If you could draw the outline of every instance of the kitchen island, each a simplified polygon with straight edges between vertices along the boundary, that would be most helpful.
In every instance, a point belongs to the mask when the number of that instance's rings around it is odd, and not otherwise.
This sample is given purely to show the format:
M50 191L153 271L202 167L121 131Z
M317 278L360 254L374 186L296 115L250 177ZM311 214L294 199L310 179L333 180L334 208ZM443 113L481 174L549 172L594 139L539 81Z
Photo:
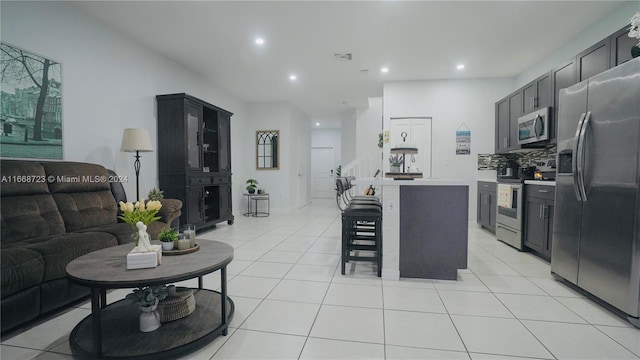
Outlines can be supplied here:
M398 180L384 179L380 180L360 179L353 184L374 185L383 202L383 258L382 277L386 279L417 278L457 280L457 269L467 269L468 237L468 209L469 183L458 180L432 179Z

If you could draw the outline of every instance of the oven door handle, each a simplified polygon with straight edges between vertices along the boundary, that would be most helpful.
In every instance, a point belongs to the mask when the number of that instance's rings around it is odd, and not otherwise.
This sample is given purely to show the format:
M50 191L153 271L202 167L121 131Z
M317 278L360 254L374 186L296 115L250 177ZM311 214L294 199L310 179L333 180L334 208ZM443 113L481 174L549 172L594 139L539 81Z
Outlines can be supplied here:
M533 122L534 130L535 135L538 140L543 134L544 129L544 125L541 117L540 114L536 114L536 116Z

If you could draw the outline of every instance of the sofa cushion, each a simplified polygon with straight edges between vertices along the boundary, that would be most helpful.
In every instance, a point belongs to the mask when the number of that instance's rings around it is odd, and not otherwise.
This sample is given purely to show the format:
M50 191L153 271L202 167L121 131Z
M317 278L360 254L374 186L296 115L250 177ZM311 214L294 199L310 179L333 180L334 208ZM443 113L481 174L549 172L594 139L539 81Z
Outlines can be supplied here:
M3 196L0 205L1 244L5 244L17 242L27 239L43 236L60 234L65 232L65 225L57 206L51 194L39 194L37 195L9 196Z
M32 162L17 160L1 160L0 165L2 180L2 185L0 188L0 193L3 198L9 196L48 194L49 192L45 170L43 166L37 162Z
M67 233L98 226L117 223L117 205L110 189L107 170L102 165L74 162L42 162L46 176L57 179L49 184L49 188L57 205L65 225Z
M53 197L57 205L66 228L66 232L73 232L97 226L117 223L117 206L110 190L103 190L102 191L71 193L54 193Z
M116 237L119 245L123 244L133 242L134 238L133 239L134 228L130 225L126 223L117 223L111 224L103 225L77 231L78 233L91 232L103 232L108 233Z
M64 161L66 162L41 162L47 176L53 176L56 180L49 183L49 191L52 193L66 193L89 192L105 190L110 190L109 175L107 169L100 165L96 164Z
M37 252L44 258L45 266L43 281L47 281L66 277L66 267L68 263L77 258L88 253L105 248L118 245L117 237L105 232L87 232L83 233L70 233L54 236L48 239L38 242L31 241L24 247Z
M45 266L43 257L37 252L26 248L16 247L14 248L2 248L0 255L0 283L1 293L3 299L21 290L40 284L44 278Z

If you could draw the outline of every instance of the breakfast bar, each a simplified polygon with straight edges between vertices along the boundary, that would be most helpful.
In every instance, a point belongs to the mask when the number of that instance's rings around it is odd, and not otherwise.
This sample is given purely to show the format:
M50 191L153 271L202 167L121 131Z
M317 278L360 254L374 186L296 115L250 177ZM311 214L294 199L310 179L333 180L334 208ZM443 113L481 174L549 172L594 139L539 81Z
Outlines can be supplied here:
M381 196L383 207L383 258L382 277L386 279L415 278L457 280L457 269L467 269L468 237L468 209L469 183L457 180L432 179L398 180L384 179L380 180L363 179L354 181L355 184L374 185Z

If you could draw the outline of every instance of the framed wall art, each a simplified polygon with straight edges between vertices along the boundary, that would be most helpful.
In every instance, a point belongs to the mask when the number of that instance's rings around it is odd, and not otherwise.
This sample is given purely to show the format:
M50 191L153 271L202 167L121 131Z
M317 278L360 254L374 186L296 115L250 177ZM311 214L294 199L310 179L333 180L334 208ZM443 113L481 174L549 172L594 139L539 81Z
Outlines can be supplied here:
M61 63L33 53L15 46L2 42L0 46L1 95L0 124L0 156L4 158L22 158L63 159L62 147L63 141L62 96Z

